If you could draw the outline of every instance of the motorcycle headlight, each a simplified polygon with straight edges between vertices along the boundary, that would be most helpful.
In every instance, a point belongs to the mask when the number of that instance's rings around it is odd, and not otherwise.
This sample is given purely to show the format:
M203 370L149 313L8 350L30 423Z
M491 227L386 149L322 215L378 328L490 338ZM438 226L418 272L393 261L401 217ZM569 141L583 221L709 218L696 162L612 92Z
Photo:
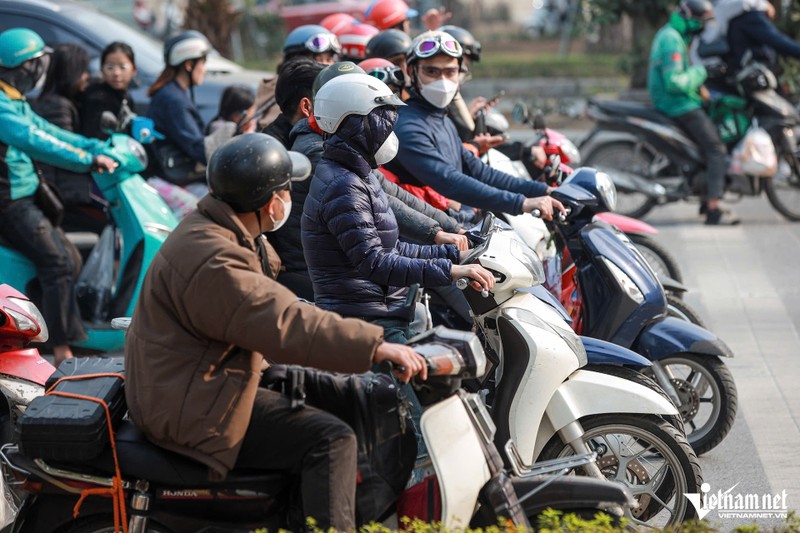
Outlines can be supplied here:
M642 292L632 279L626 274L615 264L605 257L601 257L603 263L616 280L619 285L623 290L624 293L640 305L644 300L644 296Z
M580 166L581 162L581 155L576 145L570 140L565 138L561 141L560 148L562 155L562 163L569 163L572 167Z
M615 211L616 206L617 194L615 186L609 175L604 172L596 172L596 180L597 190L609 211Z
M142 170L148 167L148 157L146 151L141 143L132 138L128 138L128 146L131 152L142 166Z
M8 299L23 310L25 313L34 319L33 321L27 316L19 314L7 308L5 309L15 321L20 331L36 331L38 327L39 333L31 339L31 342L46 342L49 338L49 332L45 321L41 313L34 303L29 300L10 297Z

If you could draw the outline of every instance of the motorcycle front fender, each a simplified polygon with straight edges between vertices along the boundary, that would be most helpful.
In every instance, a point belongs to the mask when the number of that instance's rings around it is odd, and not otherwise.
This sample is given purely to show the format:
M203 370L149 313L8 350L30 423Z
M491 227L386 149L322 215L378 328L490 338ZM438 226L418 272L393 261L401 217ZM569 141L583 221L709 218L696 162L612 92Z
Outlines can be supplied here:
M638 219L611 212L603 212L595 215L595 220L599 220L611 224L615 226L628 235L631 233L653 235L658 233L657 229L649 224Z
M584 346L589 364L607 364L620 366L626 366L643 367L650 366L653 364L649 360L633 351L610 342L590 337L582 336L580 338Z
M646 326L633 344L632 349L650 360L655 361L679 353L691 353L714 356L733 357L733 353L726 343L706 329L684 320L673 317L663 317Z
M657 276L659 281L664 289L668 292L679 293L683 293L688 292L688 288L684 285L676 280L658 272Z
M616 413L629 413L676 416L678 412L674 404L659 393L643 385L615 376L587 370L577 370L555 391L546 408L545 416L540 425L536 439L535 451L533 457L538 457L545 445L555 433L570 424L586 416Z

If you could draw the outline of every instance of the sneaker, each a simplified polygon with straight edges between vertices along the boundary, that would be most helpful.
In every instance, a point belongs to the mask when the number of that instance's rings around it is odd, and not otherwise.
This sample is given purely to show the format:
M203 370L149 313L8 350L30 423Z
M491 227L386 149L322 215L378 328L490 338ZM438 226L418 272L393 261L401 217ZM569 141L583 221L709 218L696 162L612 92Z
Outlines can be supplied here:
M717 209L713 210L708 210L705 225L736 225L740 223L740 219L738 218L729 211L721 209Z

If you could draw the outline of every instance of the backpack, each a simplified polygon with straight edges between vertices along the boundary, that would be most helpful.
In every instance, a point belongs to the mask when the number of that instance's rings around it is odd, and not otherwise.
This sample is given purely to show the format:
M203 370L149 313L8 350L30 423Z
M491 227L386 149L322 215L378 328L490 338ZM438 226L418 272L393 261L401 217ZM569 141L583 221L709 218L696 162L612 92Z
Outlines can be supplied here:
M410 405L402 389L393 377L387 374L370 372L359 374L340 374L291 365L272 365L266 371L261 383L269 388L281 391L292 399L295 406L300 409L304 403L334 414L349 424L356 435L358 443L358 481L356 499L356 521L359 526L382 518L391 509L404 489L414 467L417 450L416 436L410 413Z

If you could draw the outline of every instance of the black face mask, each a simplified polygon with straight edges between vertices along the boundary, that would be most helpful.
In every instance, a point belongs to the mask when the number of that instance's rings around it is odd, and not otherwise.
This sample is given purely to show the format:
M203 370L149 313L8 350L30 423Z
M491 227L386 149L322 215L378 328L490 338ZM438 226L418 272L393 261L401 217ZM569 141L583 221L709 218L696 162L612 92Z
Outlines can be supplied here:
M19 91L23 95L33 89L46 72L49 61L49 56L45 55L25 62L17 68L5 70L0 73L0 79L7 83Z

